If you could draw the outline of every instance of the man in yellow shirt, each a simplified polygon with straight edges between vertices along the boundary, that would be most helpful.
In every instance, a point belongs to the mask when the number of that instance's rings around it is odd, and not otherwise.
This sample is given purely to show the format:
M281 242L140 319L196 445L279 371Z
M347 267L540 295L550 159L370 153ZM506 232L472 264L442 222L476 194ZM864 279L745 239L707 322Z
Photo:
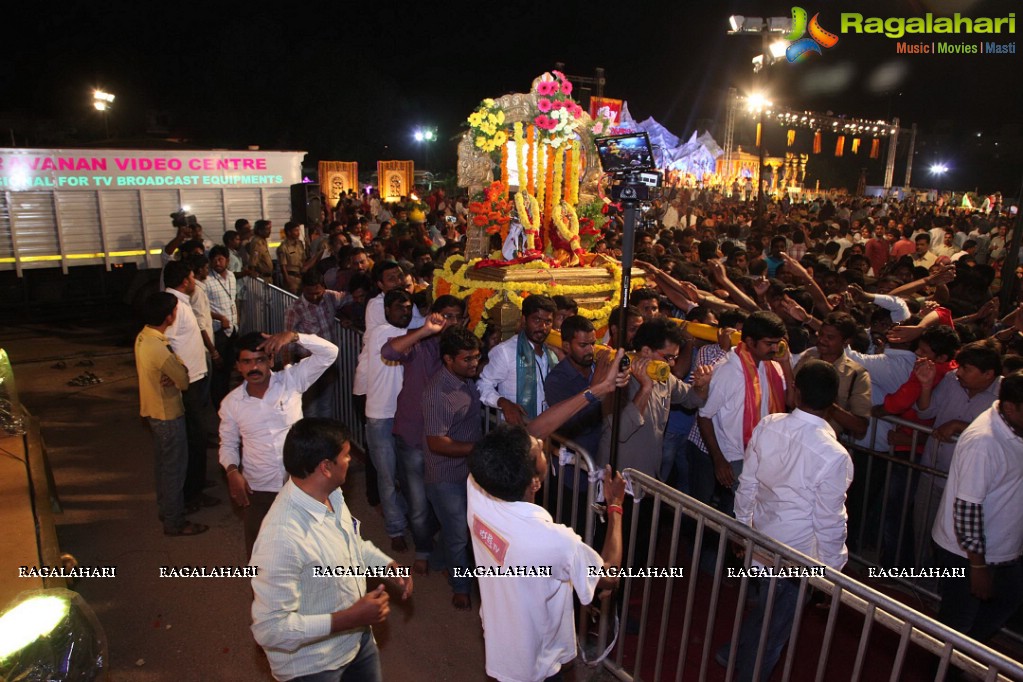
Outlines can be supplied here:
M185 536L196 535L208 530L208 526L185 521L183 488L188 456L183 400L181 391L189 388L189 376L187 368L172 351L164 333L175 320L177 299L168 292L156 292L147 299L143 311L145 326L138 335L135 344L136 366L139 380L140 414L148 423L153 436L155 453L155 471L158 508L165 534L171 536Z

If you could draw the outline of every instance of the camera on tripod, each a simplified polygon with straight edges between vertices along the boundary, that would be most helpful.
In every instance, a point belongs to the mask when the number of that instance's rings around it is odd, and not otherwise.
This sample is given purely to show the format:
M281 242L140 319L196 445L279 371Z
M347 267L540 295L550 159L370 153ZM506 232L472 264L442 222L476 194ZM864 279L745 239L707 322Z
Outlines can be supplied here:
M632 202L646 201L650 199L650 188L662 187L664 177L657 171L652 148L647 133L639 132L598 138L594 139L603 172L613 175L610 190L612 200Z

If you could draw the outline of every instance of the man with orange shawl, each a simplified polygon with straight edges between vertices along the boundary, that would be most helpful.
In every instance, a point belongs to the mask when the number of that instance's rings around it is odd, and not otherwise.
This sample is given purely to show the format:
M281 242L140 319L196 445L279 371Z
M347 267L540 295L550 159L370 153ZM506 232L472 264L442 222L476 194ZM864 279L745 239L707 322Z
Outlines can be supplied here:
M791 368L787 361L777 362L773 360L786 333L786 328L781 318L772 312L758 311L749 316L743 325L741 341L716 369L712 378L706 404L700 409L697 424L713 461L716 480L727 491L720 493L719 508L727 514L733 514L734 494L742 469L744 452L755 426L766 415L786 411L787 393L794 386Z

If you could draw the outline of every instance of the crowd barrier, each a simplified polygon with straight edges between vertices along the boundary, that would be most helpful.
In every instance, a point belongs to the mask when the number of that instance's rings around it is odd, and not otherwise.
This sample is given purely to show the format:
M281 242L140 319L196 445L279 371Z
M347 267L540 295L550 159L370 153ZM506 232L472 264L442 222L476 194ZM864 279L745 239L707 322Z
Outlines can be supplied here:
M350 428L353 443L364 450L366 446L363 414L356 404L351 390L359 355L362 349L363 335L359 330L345 326L335 319L332 341L339 347L338 360L330 371L337 372L336 380L331 383L331 390L335 391L334 404L337 408L337 417ZM241 285L245 294L239 297L239 328L242 333L260 331L271 334L285 331L285 312L298 297L274 285L252 278L244 278Z
M636 635L622 636L603 666L621 680L673 680L692 679L707 679L717 648L738 638L750 585L748 574L753 556L773 569L822 567L820 563L766 536L648 476L632 469L625 471L637 496L625 552L625 565L634 567L683 568L684 578L627 578L619 585L622 623L637 622ZM987 680L1023 680L1022 665L837 571L826 569L818 574L798 577L799 603L803 603L813 590L825 595L828 611L824 628L802 627L809 609L797 609L786 651L778 663L783 680L882 679L899 680L925 672L920 679L944 680L953 668ZM651 513L651 542L637 546L637 529L643 506ZM771 622L769 614L761 628L754 675L756 680L764 655L765 634ZM728 565L739 571L731 549L737 543L744 552L741 577L725 577ZM840 628L845 638L856 631L851 625L854 612L862 615L856 644L835 641ZM725 679L734 679L737 647L730 648ZM771 577L767 590L768 614L776 593L779 577ZM731 612L734 618L726 633L717 621ZM873 645L886 631L894 642L884 646ZM657 529L671 538L667 545L657 542ZM601 632L611 628L610 622L601 622ZM697 651L698 660L691 660L690 647ZM691 536L691 545L682 541L684 535ZM605 609L602 621L613 618ZM669 631L680 633L669 642Z
M936 514L948 473L920 464L923 444L934 428L896 417L884 417L883 421L910 432L909 449L897 452L892 444L878 442L875 423L867 446L846 442L856 468L856 479L850 491L847 507L850 511L849 545L851 558L865 567L918 569L905 575L919 574L919 570L929 566L932 521ZM935 602L939 599L934 578L903 577L901 573L890 580L913 590L919 595Z
M687 669L687 651L702 623L699 679L706 679L712 654L713 635L718 615L733 610L732 640L737 638L748 585L746 576L738 581L738 598L734 607L722 608L723 579L726 556L731 540L743 543L748 558L755 552L773 566L817 566L811 559L748 528L721 513L645 475L630 470L633 489L644 497L637 505L652 505L651 529L658 529L665 509L672 513L668 548L653 542L636 549L637 525L642 514L633 514L625 556L627 563L649 565L682 567L680 552L689 553L684 606L672 609L676 580L665 580L659 597L660 613L651 613L652 580L627 578L621 586L622 624L629 622L633 592L642 590L637 638L622 636L604 666L622 680L637 679L652 665L653 675L643 675L647 679L673 679L665 672L669 625L683 613L674 674L677 681ZM800 578L800 600L813 588L831 596L831 606L822 646L812 654L819 657L814 679L832 679L835 670L825 675L838 612L844 607L865 615L850 679L870 679L865 667L878 653L867 645L875 622L898 636L897 652L885 665L891 680L899 680L912 642L931 655L940 681L953 666L989 680L1008 679L1023 681L1023 666L841 573L828 570L826 577ZM920 558L930 541L930 532L912 534L913 502L917 479L925 474L943 480L948 474L922 465L913 457L847 444L857 463L857 477L864 483L850 492L850 559L869 567L925 567ZM562 447L575 452L573 466L587 473L595 468L589 453L555 435L544 443L551 466L540 499L556 521L571 526L591 545L596 531L595 484L560 465ZM351 386L362 345L362 332L336 323L339 358L335 365L338 418L352 429L354 443L365 448L362 416L351 396ZM297 297L275 286L247 278L245 296L240 302L240 331L283 332L285 310ZM801 612L797 614L784 666L783 679L808 679L793 672L795 656L801 641ZM615 610L603 603L594 647L603 652L614 629ZM895 581L936 602L933 580L893 577ZM890 416L885 420L912 429L911 453L932 429ZM485 406L480 414L485 434L500 421L497 410ZM587 638L589 609L579 610L579 636ZM647 658L647 638L657 633L652 663ZM940 494L922 502L929 513L938 503ZM707 551L704 540L715 535L718 539ZM728 667L729 680L734 670L734 653ZM581 484L565 485L566 475ZM691 545L684 543L683 532L691 536ZM628 654L631 672L623 665Z

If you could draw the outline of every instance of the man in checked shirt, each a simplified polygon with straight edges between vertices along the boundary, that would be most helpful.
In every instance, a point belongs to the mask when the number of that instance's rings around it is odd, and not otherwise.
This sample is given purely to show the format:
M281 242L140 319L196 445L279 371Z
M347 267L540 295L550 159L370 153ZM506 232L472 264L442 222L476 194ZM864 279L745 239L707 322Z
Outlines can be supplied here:
M938 567L963 570L968 578L942 577L940 585L942 599L938 616L942 622L981 642L991 639L1023 602L1023 566L1019 563L1023 549L1023 428L1023 371L1018 371L1002 379L997 401L962 432L954 451L948 478L932 533L936 545L935 556Z

